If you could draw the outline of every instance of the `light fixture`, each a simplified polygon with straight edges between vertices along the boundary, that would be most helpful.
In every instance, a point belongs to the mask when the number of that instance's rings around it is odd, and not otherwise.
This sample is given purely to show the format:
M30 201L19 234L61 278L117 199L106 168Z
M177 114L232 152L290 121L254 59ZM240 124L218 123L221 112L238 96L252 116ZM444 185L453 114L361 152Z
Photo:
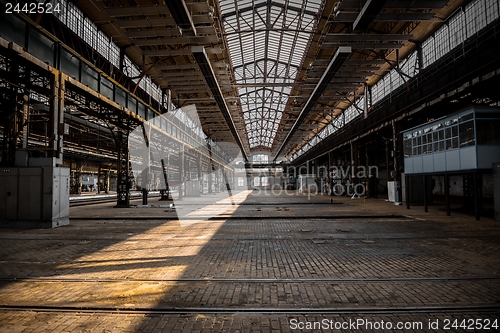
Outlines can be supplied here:
M196 34L196 29L192 20L191 16L184 0L166 0L165 3L169 10L173 19L178 27L179 27L183 30L192 30L195 36Z
M234 138L236 142L240 148L244 159L246 160L248 159L246 154L240 137L237 131L225 100L220 87L215 76L214 72L207 55L203 46L193 46L192 49L192 53L209 87L216 102L219 107Z
M352 47L342 46L337 51L330 62L326 70L319 81L293 125L280 147L275 156L275 160L283 150L306 117L307 115L317 102L326 89L330 82L340 69L342 65L352 52Z

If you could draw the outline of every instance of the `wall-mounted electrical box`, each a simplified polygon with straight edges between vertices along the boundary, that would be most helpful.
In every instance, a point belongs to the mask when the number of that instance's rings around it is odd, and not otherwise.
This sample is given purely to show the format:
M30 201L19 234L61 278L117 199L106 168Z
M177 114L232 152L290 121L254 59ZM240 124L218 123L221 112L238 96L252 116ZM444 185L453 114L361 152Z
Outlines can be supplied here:
M51 228L69 224L69 176L70 172L68 168L52 167L6 167L0 169L0 184L5 185L0 188L0 227L19 228Z

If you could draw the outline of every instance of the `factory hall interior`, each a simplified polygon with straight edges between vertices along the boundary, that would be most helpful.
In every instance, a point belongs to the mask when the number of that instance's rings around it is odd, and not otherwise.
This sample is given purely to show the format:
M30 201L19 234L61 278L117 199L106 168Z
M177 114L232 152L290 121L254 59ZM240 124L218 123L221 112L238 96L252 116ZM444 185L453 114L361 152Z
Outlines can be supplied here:
M235 332L500 332L500 53L500 0L0 0L0 332L176 332L180 333Z

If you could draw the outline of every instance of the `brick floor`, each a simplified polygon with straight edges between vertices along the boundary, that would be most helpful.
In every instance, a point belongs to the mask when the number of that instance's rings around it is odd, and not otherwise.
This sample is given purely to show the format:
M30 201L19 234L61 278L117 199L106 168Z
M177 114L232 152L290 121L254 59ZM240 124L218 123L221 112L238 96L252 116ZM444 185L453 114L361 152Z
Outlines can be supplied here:
M385 329L396 332L454 332L487 331L479 328L444 327L446 319L468 320L476 326L476 319L500 319L500 268L499 249L500 224L486 218L476 222L472 216L455 214L449 218L440 208L431 206L428 214L420 208L408 210L378 199L356 200L336 197L333 204L328 196L270 196L253 193L235 206L221 202L223 217L184 224L175 219L175 211L164 208L111 209L112 203L71 208L71 225L49 230L0 230L0 332L309 332L332 331L324 326L317 330L292 329L320 322L325 319L337 322L364 320L375 322L423 322L423 328ZM429 320L441 324L437 329L429 328ZM357 331L385 331L363 327ZM333 331L352 332L350 327Z
M59 312L29 311L0 311L1 330L7 332L90 332L94 333L127 332L361 332L498 332L499 321L497 312L488 311L460 313L461 312L427 313L365 314L266 314L243 313L229 314L142 314L86 312L63 313ZM479 324L490 329L479 329ZM397 325L403 325L400 330Z

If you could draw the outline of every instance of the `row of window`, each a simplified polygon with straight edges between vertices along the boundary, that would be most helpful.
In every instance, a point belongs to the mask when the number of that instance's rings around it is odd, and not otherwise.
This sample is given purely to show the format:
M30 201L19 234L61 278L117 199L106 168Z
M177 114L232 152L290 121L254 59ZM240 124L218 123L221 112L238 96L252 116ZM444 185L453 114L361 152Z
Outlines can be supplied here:
M119 60L120 56L119 47L105 34L87 17L83 13L73 2L65 0L52 0L53 4L59 3L61 10L59 13L54 13L57 18L75 33L83 38L89 45L112 63L115 67L120 68ZM175 116L179 121L176 126L172 125L162 117L157 117L151 122L176 137L191 145L205 147L205 136L202 130L181 110L176 110ZM153 117L153 110L147 110L144 105L131 96L127 96L126 92L116 86L113 99L113 83L101 77L101 93L121 105L138 114L145 119L151 120ZM138 85L144 90L153 98L161 103L163 97L160 87L153 83L150 77L145 76ZM82 71L82 82L97 90L97 73L88 67L86 71ZM128 56L124 56L124 73L130 77L139 77L140 73L138 68ZM220 156L226 155L213 141L209 139L213 151ZM95 77L86 79L90 75L95 72ZM71 72L72 68L67 68L67 71ZM184 131L191 133L188 136ZM139 79L134 79L136 83ZM68 59L72 59L69 55Z
M111 38L98 28L96 24L81 11L73 2L66 0L51 0L54 5L59 4L61 11L53 13L58 19L76 34L84 39L84 41L111 63L117 68L120 68L120 48L113 42ZM140 81L139 86L158 102L162 101L162 93L161 88L154 83L151 78L146 76ZM138 77L140 73L139 69L128 56L124 56L124 73L130 77ZM134 79L134 83L138 83L138 79Z
M424 68L430 65L479 31L500 16L500 2L497 0L475 0L468 4L465 9L458 12L451 18L439 29L422 43L423 64ZM371 88L372 103L375 104L391 93L405 82L406 79L394 68L375 84ZM417 53L415 50L400 63L400 71L412 77L416 75L421 68L418 68ZM345 115L345 122L335 122L340 127L356 118L360 113L358 108L363 108L364 99L362 98L357 101L356 106L352 105L344 111ZM329 127L327 126L322 134L314 137L319 136L318 142L337 131L338 127ZM292 161L308 151L312 145L304 145L290 157L291 162ZM447 147L445 143L443 147Z
M421 129L404 135L404 156L409 157L419 155L423 155L448 150L462 148L475 145L500 145L500 137L497 132L500 127L500 112L494 113L477 113L474 121L472 113L455 119L432 125L427 128Z
M104 76L99 76L98 72L92 67L81 62L79 58L75 57L63 47L60 51L60 70L69 75L96 91L98 91L104 96L124 107L183 141L193 146L206 147L206 137L201 128L195 124L191 118L181 109L176 110L168 114L169 120L164 116L158 116L155 112L126 91L114 84ZM41 59L53 66L55 65L54 56L54 42L35 29L31 29L30 34L28 51L36 55ZM2 36L10 40L25 46L24 38L19 39L19 35L24 36L26 28L26 24L21 20L13 16L7 16L5 20L0 20L0 25L2 25ZM229 156L217 145L213 141L209 139L213 153L229 161ZM31 99L46 103L47 99L40 95L31 93Z
M404 139L404 156L409 157L419 155L427 154L470 146L475 144L474 125L474 120L469 120L469 121L444 128L441 128L433 131L409 138Z

